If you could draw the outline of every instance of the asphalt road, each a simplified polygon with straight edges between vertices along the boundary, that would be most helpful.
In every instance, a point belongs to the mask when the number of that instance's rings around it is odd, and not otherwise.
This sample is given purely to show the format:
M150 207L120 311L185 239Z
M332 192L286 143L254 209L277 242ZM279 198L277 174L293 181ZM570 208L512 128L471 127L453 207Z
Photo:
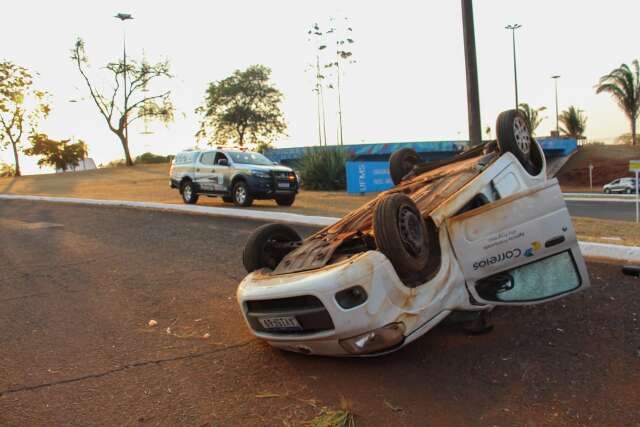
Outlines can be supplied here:
M419 425L512 425L638 425L640 421L640 281L620 275L618 266L591 263L592 289L549 304L494 311L495 331L483 336L467 336L456 326L439 327L397 353L373 359L341 359L310 357L277 351L254 339L246 328L234 299L235 289L244 274L240 260L243 243L257 222L127 209L1 201L0 206L0 425L266 425L296 425L313 418L324 407L337 408L344 404L356 414L358 426ZM159 325L148 327L151 318Z
M589 217L603 219L621 220L630 221L635 221L635 204L631 202L597 201L579 201L564 199L572 216Z

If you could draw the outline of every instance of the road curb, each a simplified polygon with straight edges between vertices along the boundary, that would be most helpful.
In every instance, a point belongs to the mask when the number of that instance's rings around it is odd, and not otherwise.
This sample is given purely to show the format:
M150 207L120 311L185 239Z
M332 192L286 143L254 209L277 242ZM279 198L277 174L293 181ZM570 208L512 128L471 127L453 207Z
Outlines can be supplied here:
M328 226L340 219L336 217L318 216L313 216L283 212L261 211L253 209L239 209L192 205L183 205L162 203L112 200L86 199L63 197L0 194L0 200L20 200L78 204L96 206L125 207L183 213L192 213L216 216L222 216L245 219L282 222L313 226ZM580 241L580 248L585 257L640 263L640 247L588 242Z

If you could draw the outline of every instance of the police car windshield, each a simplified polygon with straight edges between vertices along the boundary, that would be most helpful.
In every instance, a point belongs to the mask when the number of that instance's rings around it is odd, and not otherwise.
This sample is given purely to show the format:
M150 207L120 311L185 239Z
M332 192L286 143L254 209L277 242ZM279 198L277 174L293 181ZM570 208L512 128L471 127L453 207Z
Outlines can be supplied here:
M261 165L273 165L273 162L261 154L253 152L227 152L231 158L234 163L246 164Z

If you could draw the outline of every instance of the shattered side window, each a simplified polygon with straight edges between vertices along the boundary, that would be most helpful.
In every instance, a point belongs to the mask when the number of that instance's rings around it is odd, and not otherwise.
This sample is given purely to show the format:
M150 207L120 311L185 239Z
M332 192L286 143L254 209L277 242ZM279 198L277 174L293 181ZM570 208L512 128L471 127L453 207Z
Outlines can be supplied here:
M478 281L476 288L480 296L486 300L500 302L530 302L559 295L578 288L582 282L570 252L568 251L516 268L507 272L500 273Z

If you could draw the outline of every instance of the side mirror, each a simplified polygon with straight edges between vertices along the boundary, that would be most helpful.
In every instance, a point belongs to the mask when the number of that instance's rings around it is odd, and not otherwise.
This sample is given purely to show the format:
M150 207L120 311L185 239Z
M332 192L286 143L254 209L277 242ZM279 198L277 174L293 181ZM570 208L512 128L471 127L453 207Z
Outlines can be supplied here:
M217 165L224 166L228 166L228 160L226 159L220 159L217 161Z

